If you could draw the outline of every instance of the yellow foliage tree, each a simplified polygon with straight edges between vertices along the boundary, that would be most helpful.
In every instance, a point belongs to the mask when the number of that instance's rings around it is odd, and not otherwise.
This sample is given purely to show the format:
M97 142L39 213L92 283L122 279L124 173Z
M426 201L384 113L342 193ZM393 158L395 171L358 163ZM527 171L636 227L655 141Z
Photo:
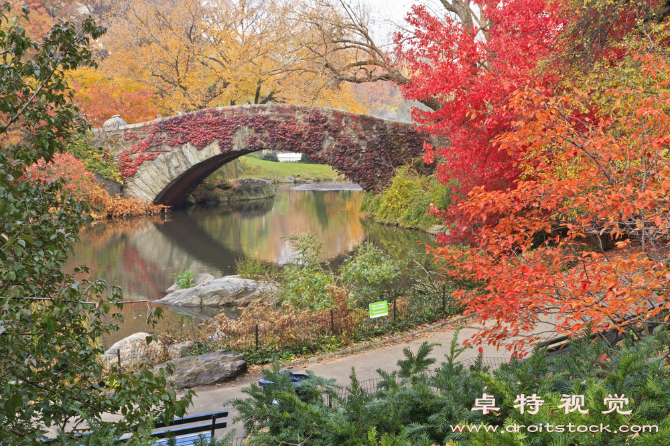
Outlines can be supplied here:
M242 0L201 2L197 0L135 0L120 2L112 12L108 34L102 42L109 55L101 65L107 73L141 83L158 96L162 113L171 114L216 106L233 105L248 101L254 104L273 102L329 106L364 113L366 108L357 102L351 90L325 74L323 68L314 66L303 41L316 32L307 26L300 28L289 24L294 13L287 3L276 1L261 2Z

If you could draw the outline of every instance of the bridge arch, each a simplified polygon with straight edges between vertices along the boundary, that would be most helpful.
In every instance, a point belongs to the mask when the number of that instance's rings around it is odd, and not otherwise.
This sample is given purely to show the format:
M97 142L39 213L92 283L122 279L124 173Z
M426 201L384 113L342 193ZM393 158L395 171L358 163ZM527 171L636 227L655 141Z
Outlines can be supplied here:
M146 123L121 126L111 129L94 129L95 144L113 153L124 180L124 195L170 206L179 204L202 181L221 166L243 155L265 149L304 153L320 163L330 165L367 190L378 190L391 179L394 168L421 154L426 136L416 131L412 125L327 108L273 104L269 105L248 105L208 109L161 119ZM433 145L440 145L437 140L429 140Z

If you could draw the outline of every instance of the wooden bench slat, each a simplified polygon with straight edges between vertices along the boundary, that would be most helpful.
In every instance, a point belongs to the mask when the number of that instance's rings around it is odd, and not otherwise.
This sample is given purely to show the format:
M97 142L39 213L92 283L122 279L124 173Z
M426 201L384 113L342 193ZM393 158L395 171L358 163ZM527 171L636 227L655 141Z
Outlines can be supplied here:
M203 414L188 416L181 418L175 418L173 422L168 425L170 426L176 426L190 423L210 420L214 417L218 419L219 418L227 418L228 414L227 409L226 411L214 412ZM164 423L157 423L154 428L160 428L167 427Z
M209 434L212 428L212 423L207 423L209 424L204 424L176 429L170 429L165 431L157 432L152 432L151 437L158 438L166 438L169 432L177 436L190 434L197 433L207 433ZM227 428L227 421L221 421L214 424L214 429Z
M176 438L176 442L177 446L192 446L194 441L199 438L199 435L203 435L208 441L211 437L211 433L204 433L202 434L197 434L187 435ZM167 445L167 439L162 440L158 440L154 445Z

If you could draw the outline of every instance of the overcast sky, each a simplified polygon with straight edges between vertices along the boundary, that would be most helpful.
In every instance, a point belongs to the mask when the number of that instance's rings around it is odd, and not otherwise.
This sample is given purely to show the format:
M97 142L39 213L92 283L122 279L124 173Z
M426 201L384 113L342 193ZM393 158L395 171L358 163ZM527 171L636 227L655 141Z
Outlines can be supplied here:
M404 20L412 5L417 4L424 4L431 10L439 15L443 15L445 11L438 0L358 0L369 8L375 27L376 38L380 38L386 36L392 31L392 23L400 25L406 25Z

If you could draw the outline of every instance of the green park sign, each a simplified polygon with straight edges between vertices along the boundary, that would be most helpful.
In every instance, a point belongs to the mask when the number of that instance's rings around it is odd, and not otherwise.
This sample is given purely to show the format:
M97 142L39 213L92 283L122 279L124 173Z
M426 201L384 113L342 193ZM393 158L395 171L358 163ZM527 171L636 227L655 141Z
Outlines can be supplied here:
M379 301L381 302L370 303L369 306L370 318L374 318L388 315L388 306L387 301Z

